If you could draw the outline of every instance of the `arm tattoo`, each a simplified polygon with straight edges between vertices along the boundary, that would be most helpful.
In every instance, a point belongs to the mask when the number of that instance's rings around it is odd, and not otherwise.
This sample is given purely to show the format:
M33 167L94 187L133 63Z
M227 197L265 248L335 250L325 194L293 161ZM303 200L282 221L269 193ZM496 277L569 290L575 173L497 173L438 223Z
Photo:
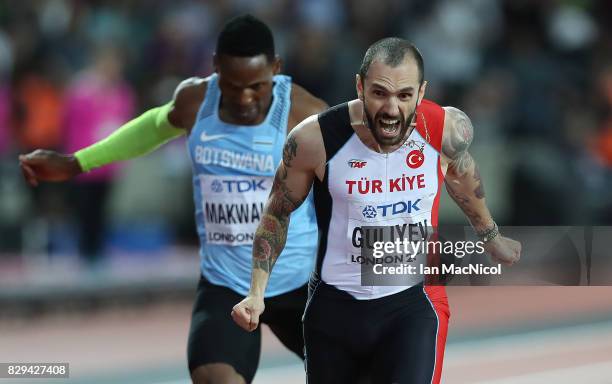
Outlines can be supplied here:
M287 139L287 141L283 149L283 162L287 167L291 167L291 162L295 156L297 151L297 143L294 137L290 135Z
M446 127L447 131L443 133L442 148L443 154L452 160L451 165L459 175L465 174L472 165L473 161L467 150L473 139L473 127L471 122L465 113L458 109L450 107L446 109L446 118L449 123Z
M477 164L474 164L474 173L473 177L475 182L477 185L473 192L478 199L483 199L485 196L484 186L481 180L480 172Z
M443 134L442 153L451 160L447 174L446 187L449 194L466 215L474 227L479 227L485 224L488 216L482 201L485 197L485 193L478 166L467 150L473 139L473 126L466 114L455 108L446 108L446 115L447 123Z
M450 166L454 172L455 177L462 179L460 182L468 185L468 181L462 178L468 177L472 170L473 172L472 178L475 185L473 191L474 195L479 199L485 198L485 193L478 165L476 163L468 152L464 152L461 156L450 164Z
M466 151L459 153L457 158L453 159L449 166L452 167L456 174L459 176L465 175L475 164L475 163L471 155Z
M293 137L289 137L283 151L283 162L278 169L275 178L268 202L264 211L264 214L255 234L253 258L253 268L262 270L270 274L274 265L286 243L287 234L290 218L290 214L303 203L303 199L297 199L291 196L291 191L287 185L286 181L288 174L286 167L290 167L291 162L295 156L297 151L297 143Z
M291 168L291 164L297 153L298 146L297 142L293 136L289 134L289 136L283 150L283 160L277 171L271 193L271 198L269 204L269 208L265 211L269 211L273 214L282 215L286 214L287 216L294 210L302 204L303 200L297 200L291 197L291 191L286 184L288 173L287 168Z
M253 246L254 248L254 253L253 265L254 269L260 269L268 273L270 273L285 244L289 220L288 216L285 220L276 217L272 215L264 215L256 232Z
M303 203L303 199L296 199L291 196L291 192L286 183L287 171L284 165L281 165L278 170L272 188L269 201L264 214L271 214L278 217L283 216L289 216L291 212L298 208Z
M468 218L474 227L476 227L484 224L484 219L479 213L473 206L474 200L472 199L466 194L461 190L461 183L454 181L446 181L446 188L448 193L462 210Z

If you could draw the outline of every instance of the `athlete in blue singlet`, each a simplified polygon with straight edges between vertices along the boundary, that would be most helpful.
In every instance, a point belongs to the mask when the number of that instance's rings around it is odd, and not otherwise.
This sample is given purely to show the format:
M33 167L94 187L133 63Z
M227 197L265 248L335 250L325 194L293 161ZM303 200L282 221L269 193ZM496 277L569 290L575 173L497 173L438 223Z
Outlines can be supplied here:
M197 226L201 244L201 272L208 282L229 288L243 295L248 292L252 263L252 246L254 235L270 191L276 167L281 160L291 104L291 79L283 75L274 76L273 98L267 114L262 122L254 126L239 127L222 121L219 115L219 104L221 100L218 74L213 74L208 78L206 95L188 139L188 144L193 166L193 185ZM316 250L317 230L313 207L310 201L292 214L285 253L291 255L290 259L281 261L276 265L278 278L273 278L266 292L266 297L276 296L298 288L307 281L314 262L313 256Z
M327 108L326 104L292 82L289 77L279 75L280 61L275 54L272 34L265 24L251 16L240 16L228 22L219 35L214 60L216 73L206 78L190 78L179 84L172 103L148 112L121 127L108 138L72 155L62 155L52 151L38 150L20 157L21 166L27 181L34 185L39 181L63 181L92 168L86 159L96 166L141 155L173 137L186 134L192 163L197 228L200 239L201 277L193 310L188 346L189 369L194 383L248 383L252 381L259 361L261 333L244 331L233 322L229 314L233 305L248 292L252 265L252 249L253 239L272 185L274 173L282 158L283 146L288 131L308 116L319 113ZM282 261L278 263L265 294L267 311L262 318L285 346L303 358L303 343L301 318L307 297L307 281L313 266L317 243L317 229L312 203L309 197L306 204L294 212Z

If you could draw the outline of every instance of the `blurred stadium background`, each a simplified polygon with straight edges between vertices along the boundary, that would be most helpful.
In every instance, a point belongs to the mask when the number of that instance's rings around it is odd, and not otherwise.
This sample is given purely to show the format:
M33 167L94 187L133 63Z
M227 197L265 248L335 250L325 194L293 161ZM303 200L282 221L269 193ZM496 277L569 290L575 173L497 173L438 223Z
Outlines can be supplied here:
M194 232L189 162L182 138L146 157L98 171L67 184L27 188L19 173L17 155L40 147L70 152L105 136L123 122L149 108L167 102L180 79L210 74L216 35L225 19L248 11L271 24L286 74L331 105L354 97L354 77L366 47L383 36L398 35L414 41L424 55L429 97L441 104L457 106L469 114L476 129L473 156L479 161L490 208L500 225L611 225L612 217L612 2L581 0L319 0L137 1L19 0L0 3L0 362L69 361L73 383L187 383L185 350L191 305L198 277L197 239ZM612 289L603 287L453 287L449 289L452 313L444 376L444 383L612 383ZM268 331L256 383L304 383L301 363L285 351ZM441 207L441 222L465 223L461 213L446 196Z

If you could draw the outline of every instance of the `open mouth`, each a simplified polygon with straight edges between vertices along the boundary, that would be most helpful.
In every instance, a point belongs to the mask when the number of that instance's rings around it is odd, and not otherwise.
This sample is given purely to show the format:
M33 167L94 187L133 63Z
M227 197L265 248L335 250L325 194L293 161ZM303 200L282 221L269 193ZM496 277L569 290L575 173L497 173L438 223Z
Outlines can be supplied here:
M400 120L398 119L390 119L386 118L388 119L379 119L378 122L382 132L384 135L389 137L397 135L400 129Z

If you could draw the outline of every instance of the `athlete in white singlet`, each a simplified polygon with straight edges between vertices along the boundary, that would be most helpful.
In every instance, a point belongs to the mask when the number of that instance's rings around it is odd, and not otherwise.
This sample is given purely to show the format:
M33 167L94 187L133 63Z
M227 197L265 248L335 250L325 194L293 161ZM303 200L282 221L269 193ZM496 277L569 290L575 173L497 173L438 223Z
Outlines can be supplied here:
M484 242L486 251L501 263L512 264L520 258L520 243L500 235L486 205L478 168L467 150L473 138L473 128L467 116L457 108L443 107L424 99L426 84L423 79L423 60L417 49L406 40L389 37L374 44L367 51L357 78L358 99L334 107L301 123L287 138L282 163L277 171L272 191L254 241L254 267L249 295L235 306L232 313L235 321L248 331L255 329L263 309L263 294L271 269L284 245L291 212L303 203L312 185L320 237L317 263L311 280L309 300L303 317L308 383L352 383L363 366L368 368L375 383L439 383L449 317L447 298L443 287L426 285L422 281L390 286L362 285L362 267L359 256L375 236L369 230L407 233L436 225L440 189L444 181L449 192Z

